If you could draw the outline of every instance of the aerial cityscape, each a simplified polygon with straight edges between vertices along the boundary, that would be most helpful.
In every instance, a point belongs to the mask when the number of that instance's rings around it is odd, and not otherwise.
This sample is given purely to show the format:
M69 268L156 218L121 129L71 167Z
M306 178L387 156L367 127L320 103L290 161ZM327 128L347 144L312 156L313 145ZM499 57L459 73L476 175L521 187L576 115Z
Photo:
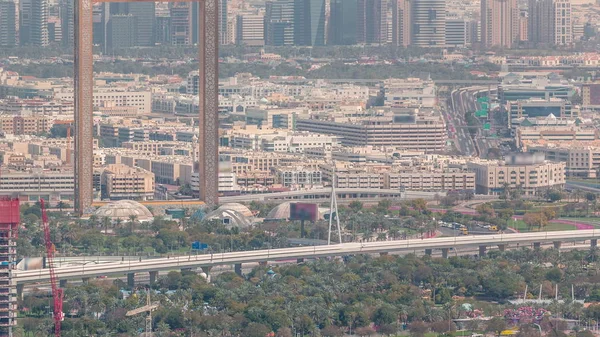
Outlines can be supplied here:
M600 0L194 0L155 2L144 0L0 0L0 337L56 336L233 337L465 336L572 337L600 336L600 61Z

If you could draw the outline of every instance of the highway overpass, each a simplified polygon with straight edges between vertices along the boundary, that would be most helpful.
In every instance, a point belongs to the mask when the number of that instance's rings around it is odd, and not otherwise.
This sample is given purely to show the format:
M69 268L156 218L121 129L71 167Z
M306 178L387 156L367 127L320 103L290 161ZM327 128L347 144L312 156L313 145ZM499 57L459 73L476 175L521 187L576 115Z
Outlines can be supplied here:
M553 242L556 247L560 247L560 242L569 242L590 240L591 246L595 247L600 236L600 230L588 230L500 234L481 236L466 236L403 240L362 243L348 243L325 246L316 246L236 252L213 254L195 255L133 261L124 261L99 264L55 268L56 276L63 283L70 279L86 279L102 276L118 276L127 275L129 284L133 284L135 273L150 273L150 279L155 280L159 271L166 271L192 269L201 267L208 275L211 267L221 265L236 265L236 271L241 271L242 264L255 262L266 263L270 261L290 260L351 255L356 254L380 254L424 251L430 255L434 249L440 249L444 257L448 257L448 249L453 248L458 249L470 247L479 247L480 255L485 254L486 248L496 246L502 250L509 246L523 245L528 246L540 247L541 243ZM50 282L48 269L26 271L14 271L13 279L21 290L25 284Z

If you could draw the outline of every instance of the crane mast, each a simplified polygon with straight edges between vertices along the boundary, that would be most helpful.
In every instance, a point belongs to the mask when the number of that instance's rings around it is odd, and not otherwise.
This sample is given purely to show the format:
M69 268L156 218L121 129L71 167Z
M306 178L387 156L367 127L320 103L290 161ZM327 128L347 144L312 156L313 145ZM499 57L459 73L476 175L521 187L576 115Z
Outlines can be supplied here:
M61 333L61 321L65 318L62 311L63 301L63 290L58 287L57 280L55 273L54 257L55 247L51 240L49 223L44 200L40 198L42 217L42 221L44 232L46 251L47 255L46 260L50 275L52 293L54 306L53 309L53 318L55 325L55 336L60 337Z

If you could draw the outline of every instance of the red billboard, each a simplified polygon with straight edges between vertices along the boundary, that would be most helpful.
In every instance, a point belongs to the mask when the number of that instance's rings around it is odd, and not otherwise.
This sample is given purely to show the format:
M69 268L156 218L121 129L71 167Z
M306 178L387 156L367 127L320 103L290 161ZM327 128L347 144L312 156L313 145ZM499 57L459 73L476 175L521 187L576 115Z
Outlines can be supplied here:
M290 220L313 221L318 220L318 205L311 203L290 203Z

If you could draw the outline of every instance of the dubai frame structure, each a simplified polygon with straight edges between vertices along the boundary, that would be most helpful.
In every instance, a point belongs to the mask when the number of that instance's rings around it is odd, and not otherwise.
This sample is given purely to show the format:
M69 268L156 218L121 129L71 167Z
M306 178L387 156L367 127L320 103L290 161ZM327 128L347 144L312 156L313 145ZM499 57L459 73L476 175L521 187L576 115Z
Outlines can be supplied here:
M199 116L198 169L200 181L200 199L209 205L216 205L218 201L218 48L219 44L218 31L218 0L165 0L169 2L189 2L198 1L198 42L199 80ZM75 0L74 23L74 69L75 147L75 208L79 214L87 212L93 201L93 48L92 44L93 2L145 2L154 0Z

